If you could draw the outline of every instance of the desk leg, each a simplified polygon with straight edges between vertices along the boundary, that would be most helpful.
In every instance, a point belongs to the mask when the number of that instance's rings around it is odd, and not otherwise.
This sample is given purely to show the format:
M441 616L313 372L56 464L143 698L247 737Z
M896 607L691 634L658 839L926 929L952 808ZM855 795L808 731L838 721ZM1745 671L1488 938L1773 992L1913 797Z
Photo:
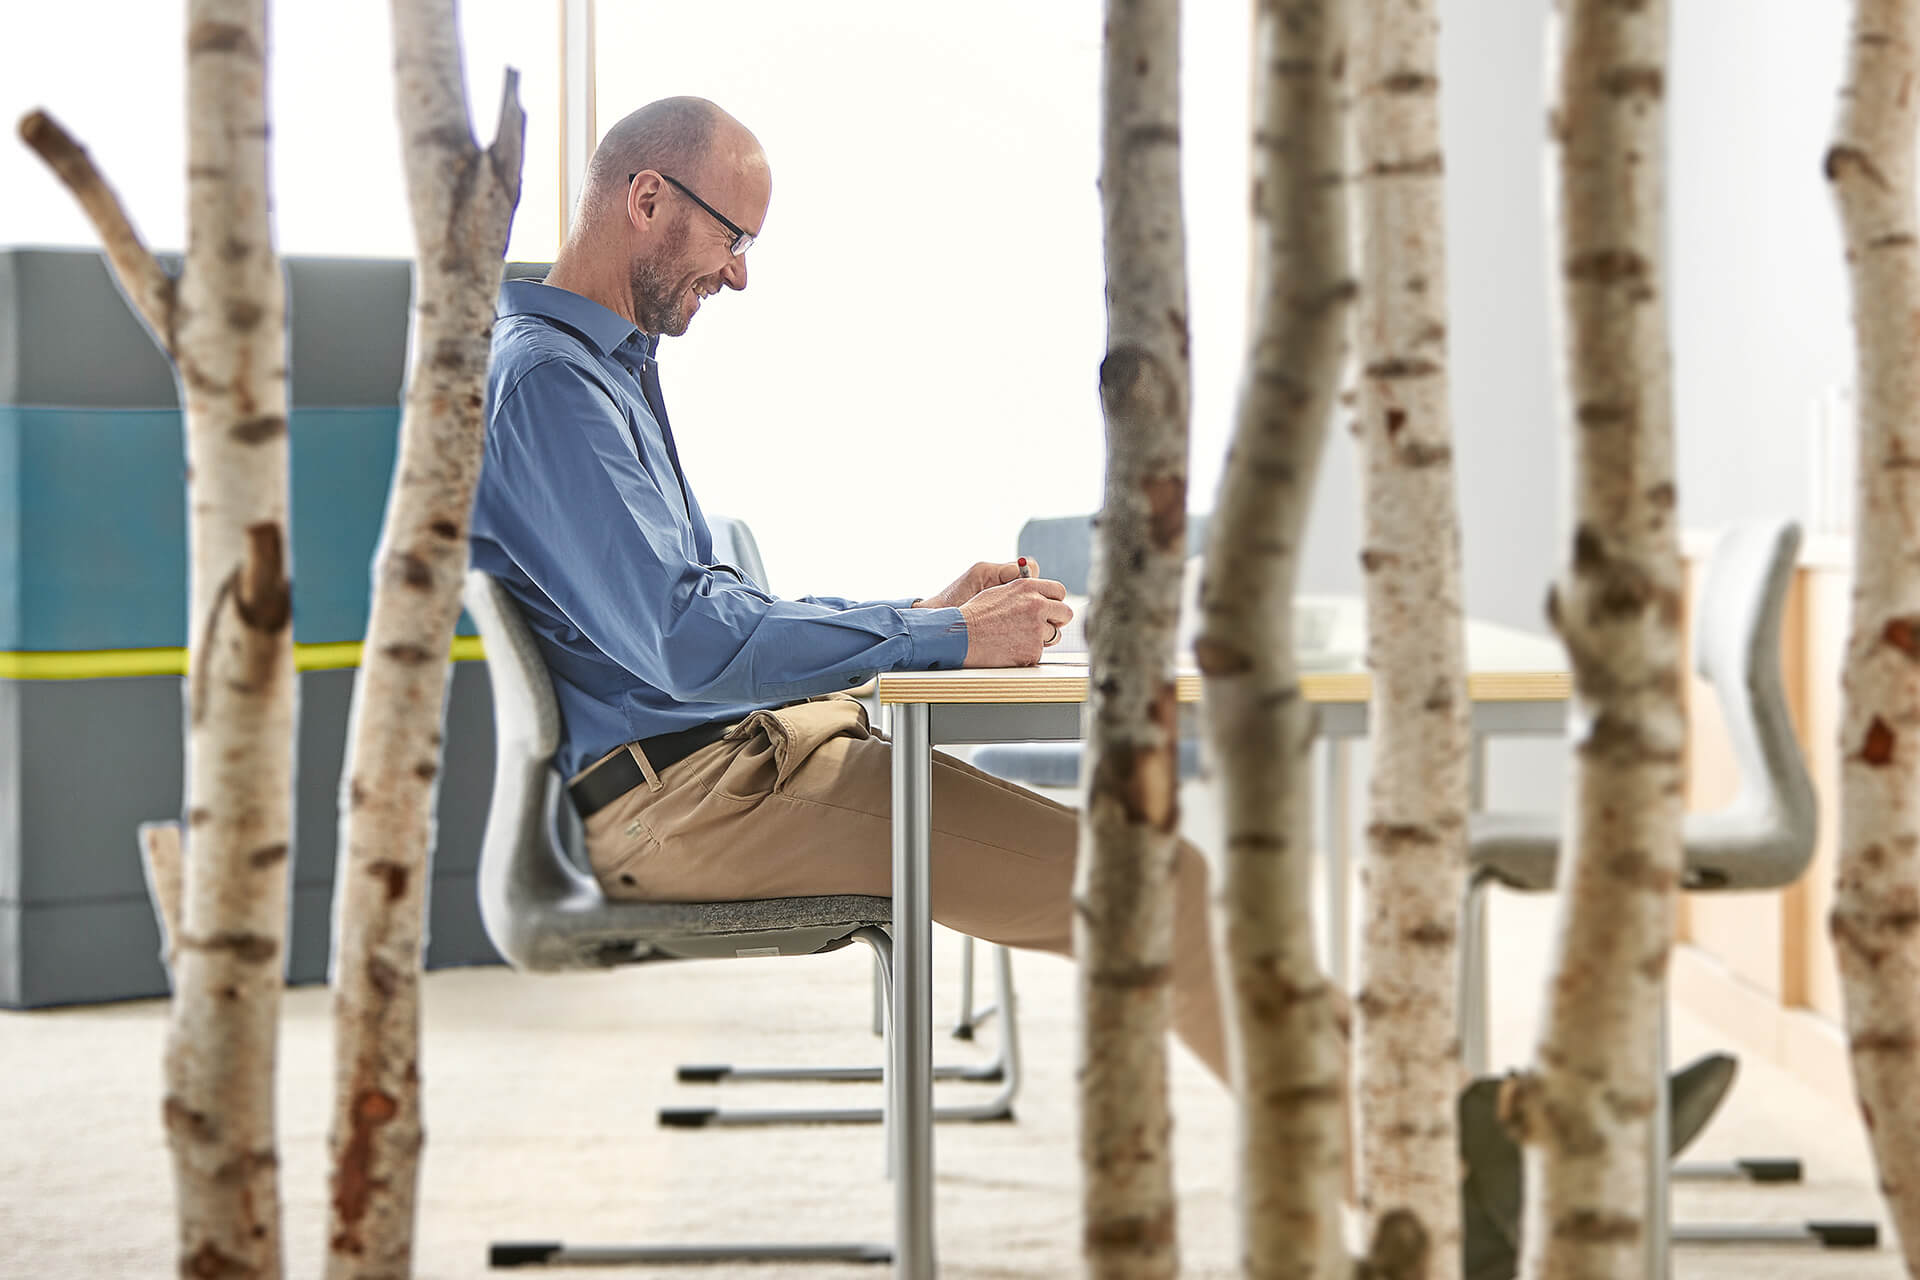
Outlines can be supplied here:
M931 921L929 892L931 767L930 714L926 704L897 705L894 717L892 808L893 853L892 870L894 973L890 1087L893 1119L890 1136L895 1193L895 1276L901 1280L931 1280L935 1273L932 1179Z
M1329 976L1338 990L1350 992L1350 909L1348 901L1352 853L1348 807L1350 755L1348 738L1322 735L1320 742L1323 769L1321 811L1324 854L1326 931Z

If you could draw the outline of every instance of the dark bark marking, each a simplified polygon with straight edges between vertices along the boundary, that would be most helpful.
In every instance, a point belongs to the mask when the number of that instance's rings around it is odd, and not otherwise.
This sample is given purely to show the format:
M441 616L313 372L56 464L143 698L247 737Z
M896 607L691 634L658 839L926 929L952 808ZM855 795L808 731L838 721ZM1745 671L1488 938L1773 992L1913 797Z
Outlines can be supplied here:
M376 957L369 960L367 964L367 973L368 983L377 995L383 999L390 999L401 987L401 975L390 963Z
M384 881L384 889L387 901L395 901L405 894L410 878L409 867L387 859L369 864L368 873Z
M1578 426L1589 429L1625 426L1636 418L1636 406L1630 403L1610 402L1589 402L1578 406L1575 413L1575 420Z
M1894 1054L1904 1059L1912 1055L1917 1047L1915 1035L1910 1031L1892 1032L1863 1032L1849 1038L1849 1052L1856 1054Z
M182 934L175 944L181 949L211 952L223 952L244 963L257 964L272 960L279 955L280 947L277 940L247 931L222 931L206 937Z
M1114 1218L1100 1218L1089 1221L1084 1228L1083 1248L1090 1254L1117 1250L1135 1254L1164 1252L1173 1246L1175 1235L1175 1214L1171 1205L1148 1217L1133 1215Z
M1253 658L1239 647L1203 634L1194 643L1193 648L1196 664L1204 676L1219 677L1245 674L1254 668Z
M424 782L430 782L438 775L438 765L433 761L424 761L416 764L413 769L414 776Z
M227 1186L241 1185L263 1172L270 1171L278 1167L277 1157L271 1149L243 1152L218 1166L213 1174L216 1183Z
M258 57L259 50L247 28L238 24L204 21L195 25L188 33L187 48L189 56L213 52L244 52Z
M230 233L221 243L218 253L222 261L230 265L235 265L245 260L253 251L252 242Z
M187 823L189 827L199 826L211 821L213 816L211 809L203 806L198 806L188 810L187 816Z
M351 808L360 808L365 804L368 798L368 793L361 782L356 778L351 781L349 789L349 803Z
M1680 752L1670 748L1658 748L1648 741L1641 724L1615 712L1603 711L1594 718L1584 739L1578 744L1577 749L1582 758L1616 764L1679 764ZM1619 856L1646 857L1644 851L1633 851Z
M1368 840L1381 855L1391 855L1411 850L1434 847L1439 844L1439 838L1429 827L1420 824L1374 821L1365 829Z
M1920 661L1920 615L1902 615L1890 619L1883 628L1881 638L1883 642L1898 650L1910 661Z
M243 444L255 445L281 438L287 434L288 425L285 415L263 415L242 420L229 429L229 437Z
M1451 446L1445 443L1433 444L1414 441L1396 450L1396 457L1403 465L1416 469L1421 469L1450 464L1452 456Z
M1373 178L1422 177L1442 176L1444 172L1444 160L1441 153L1435 152L1425 155L1401 160L1376 162L1366 167L1365 176Z
M425 560L413 553L407 552L394 557L395 566L398 570L401 582L409 588L421 590L429 589L433 584L434 579L432 570Z
M1624 1244L1639 1240L1642 1228L1640 1220L1633 1216L1588 1210L1577 1210L1554 1221L1550 1229L1555 1238L1593 1245Z
M1870 239L1866 247L1871 251L1890 249L1912 248L1916 243L1916 237L1910 233L1891 233Z
M390 1095L377 1089L365 1088L355 1094L350 1112L350 1131L332 1178L332 1199L336 1221L342 1224L343 1230L332 1238L331 1246L335 1252L359 1253L363 1247L359 1237L359 1228L375 1192L386 1187L386 1179L376 1179L372 1173L373 1144L379 1128L391 1122L399 1114L398 1102Z
M1359 1262L1354 1280L1425 1280L1429 1272L1429 1255L1432 1245L1428 1231L1411 1209L1401 1206L1389 1210L1379 1219L1365 1259Z
M1567 262L1566 273L1571 280L1601 284L1641 284L1650 274L1650 265L1639 253L1627 249L1598 249L1575 255Z
M1830 181L1838 181L1847 169L1854 169L1883 191L1890 189L1889 181L1864 149L1846 144L1837 144L1829 148L1823 164L1824 175Z
M289 845L282 842L260 847L249 854L246 859L249 866L257 870L265 869L285 862L289 854Z
M1363 571L1371 573L1397 562L1398 557L1392 553L1364 547L1359 558Z
M1419 947L1450 947L1455 940L1456 932L1452 924L1440 921L1427 921L1406 931L1403 936L1405 940Z
M1150 145L1179 145L1181 135L1178 125L1162 123L1146 123L1131 126L1122 131L1119 141L1122 148L1127 149Z
M1389 408L1386 414L1385 421L1385 429L1389 440L1393 439L1404 428L1407 418L1406 412L1398 408Z
M169 1094L163 1101L163 1124L168 1133L181 1140L203 1143L216 1141L220 1135L220 1128L212 1116L188 1106L176 1096Z
M1438 77L1419 71L1403 70L1391 73L1380 82L1380 87L1387 93L1431 96L1437 94L1439 87Z
M1185 544L1187 484L1185 474L1158 474L1147 478L1143 484L1149 510L1149 535L1156 550L1166 553L1178 553Z
M230 328L243 332L249 332L258 327L265 315L265 308L251 299L231 299L226 303L225 318Z
M260 1273L254 1266L244 1260L225 1253L213 1241L206 1241L190 1254L180 1260L181 1274L194 1280L238 1280L243 1277L255 1277Z
M433 653L422 646L408 643L395 643L383 647L380 651L382 656L402 665L411 666L424 665L433 659Z
M1421 358L1396 357L1368 364L1363 371L1365 377L1387 380L1430 377L1442 373L1442 366L1436 361Z
M1600 76L1599 85L1602 91L1615 98L1638 96L1660 98L1664 96L1664 77L1662 68L1657 65L1629 65L1609 69Z
M235 610L248 627L269 634L277 633L291 624L291 585L285 576L282 531L279 525L269 521L248 525L246 554L236 583Z
M460 527L453 521L444 518L433 521L429 527L431 532L440 537L450 540L457 540L461 535Z
M1884 719L1876 714L1868 728L1858 758L1864 763L1873 767L1882 767L1892 763L1897 737Z

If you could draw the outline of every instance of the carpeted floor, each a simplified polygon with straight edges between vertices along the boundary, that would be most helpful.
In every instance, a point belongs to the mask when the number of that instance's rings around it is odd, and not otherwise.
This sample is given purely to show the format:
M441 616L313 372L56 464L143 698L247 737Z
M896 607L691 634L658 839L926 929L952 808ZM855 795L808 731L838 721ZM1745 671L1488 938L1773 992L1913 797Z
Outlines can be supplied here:
M891 1201L877 1128L659 1129L652 1115L660 1104L877 1099L877 1085L695 1088L672 1082L676 1061L878 1061L880 1043L868 1032L870 962L860 949L807 960L758 960L646 968L618 974L531 978L496 969L437 972L426 980L425 1082L428 1131L416 1272L431 1278L482 1275L490 1239L561 1239L578 1244L643 1239L885 1239ZM142 1003L0 1016L0 1126L0 1276L156 1277L170 1272L170 1180L156 1113L164 1006ZM944 1275L956 1277L1054 1277L1076 1273L1072 971L1063 961L1022 955L1016 962L1026 1073L1015 1124L942 1125L937 1136L937 1221ZM1679 1218L1782 1220L1824 1216L1880 1216L1860 1130L1848 1101L1820 1096L1777 1070L1750 1061L1730 1102L1693 1155L1800 1154L1809 1179L1798 1187L1684 1184L1675 1191ZM328 1065L326 993L302 988L286 995L281 1074L283 1187L290 1275L321 1273ZM1174 1066L1181 1247L1189 1277L1231 1276L1231 1113L1225 1093L1183 1054ZM1527 1045L1546 951L1551 904L1506 897L1494 903L1496 1060L1518 1061ZM1679 1247L1674 1272L1682 1278L1894 1277L1901 1271L1892 1251L1825 1253L1809 1248ZM882 1268L816 1264L750 1269L752 1276L830 1280L886 1274ZM956 939L938 935L936 1028L952 1018ZM1676 1061L1713 1045L1683 1008L1673 1018ZM986 1057L996 1029L990 1022L975 1046L938 1038L942 1058ZM653 1276L733 1274L742 1268L651 1268ZM988 1086L942 1085L942 1096L978 1097Z

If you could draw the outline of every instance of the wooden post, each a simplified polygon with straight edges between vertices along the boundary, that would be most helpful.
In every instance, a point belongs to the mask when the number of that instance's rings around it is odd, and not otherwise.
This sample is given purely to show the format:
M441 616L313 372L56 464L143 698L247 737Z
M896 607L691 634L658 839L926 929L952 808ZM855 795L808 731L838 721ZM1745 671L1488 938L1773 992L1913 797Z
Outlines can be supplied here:
M1450 1280L1460 1269L1460 1178L1455 1099L1461 1072L1456 1016L1457 933L1466 858L1469 769L1469 704L1466 692L1460 550L1448 393L1446 281L1436 15L1432 0L1358 6L1353 50L1360 291L1356 321L1359 371L1357 423L1366 527L1361 560L1366 581L1371 761L1366 835L1364 928L1355 1007L1360 1198L1370 1224L1396 1208L1409 1212L1431 1241L1429 1280Z
M1195 655L1204 676L1205 717L1223 783L1225 848L1215 916L1235 1087L1241 1101L1239 1215L1244 1273L1252 1277L1347 1277L1339 1218L1345 1152L1343 1055L1335 1016L1341 1002L1315 962L1309 894L1312 840L1308 755L1314 727L1299 685L1292 635L1292 602L1312 488L1347 342L1346 320L1356 289L1348 259L1342 98L1348 5L1256 6L1253 22L1253 327L1236 428L1211 526Z
M1080 1144L1083 1166L1083 1251L1089 1276L1170 1278L1178 1272L1165 1053L1171 994L1174 859L1178 821L1177 724L1173 656L1185 546L1189 364L1184 239L1179 187L1178 0L1109 0L1106 17L1102 172L1109 334L1099 382L1109 441L1106 492L1096 536L1089 627L1092 686L1087 712L1087 797L1076 886L1075 940L1081 1003Z
M1915 1089L1916 1054L1920 1054L1920 731L1920 524L1920 363L1915 360L1914 319L1920 312L1915 193L1916 77L1920 77L1920 4L1913 0L1855 0L1840 118L1824 165L1843 223L1856 341L1859 463L1852 613L1844 667L1840 743L1840 831L1836 889L1829 922L1840 972L1849 1049L1858 1100L1871 1142L1881 1188L1900 1241L1908 1274L1920 1277L1920 1092Z
M1676 524L1670 368L1663 296L1664 102L1668 16L1665 1L1559 0L1558 100L1550 124L1558 159L1558 277L1573 505L1568 564L1549 597L1549 615L1567 648L1573 676L1574 779L1560 885L1564 900L1534 1072L1514 1078L1503 1092L1503 1113L1527 1152L1522 1271L1529 1278L1645 1274L1648 1151L1657 1091L1657 1043L1681 854L1686 724L1682 702L1682 573Z
M335 1089L332 1122L328 1275L336 1279L410 1274L420 1145L419 980L434 789L439 770L448 657L467 562L469 518L484 447L483 390L504 251L519 195L524 124L514 71L507 72L494 143L483 152L471 135L454 0L392 0L396 98L416 241L412 358L393 484L375 566L369 626L349 720L349 756L343 773L333 952Z
M187 9L188 243L181 277L166 277L83 149L41 111L22 119L21 134L72 190L96 227L124 293L176 366L184 403L188 468L190 577L185 864L174 921L165 875L155 881L156 907L167 927L174 992L166 1051L163 1116L174 1165L179 1223L177 1268L182 1275L279 1276L283 1267L273 1091L285 913L294 703L287 505L287 381L283 283L272 241L268 194L267 36L264 0L190 0ZM170 840L148 837L163 853Z

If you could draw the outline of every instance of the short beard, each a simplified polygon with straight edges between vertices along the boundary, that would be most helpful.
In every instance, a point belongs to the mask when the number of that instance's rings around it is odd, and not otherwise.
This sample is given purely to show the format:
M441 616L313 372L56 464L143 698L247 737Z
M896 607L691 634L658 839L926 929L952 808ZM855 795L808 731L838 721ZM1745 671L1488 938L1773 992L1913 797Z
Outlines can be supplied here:
M630 272L630 285L635 321L642 332L652 335L681 336L686 328L679 304L681 290L664 277L661 263L678 263L686 236L686 227L683 220L668 233L658 252L649 259L633 261Z

